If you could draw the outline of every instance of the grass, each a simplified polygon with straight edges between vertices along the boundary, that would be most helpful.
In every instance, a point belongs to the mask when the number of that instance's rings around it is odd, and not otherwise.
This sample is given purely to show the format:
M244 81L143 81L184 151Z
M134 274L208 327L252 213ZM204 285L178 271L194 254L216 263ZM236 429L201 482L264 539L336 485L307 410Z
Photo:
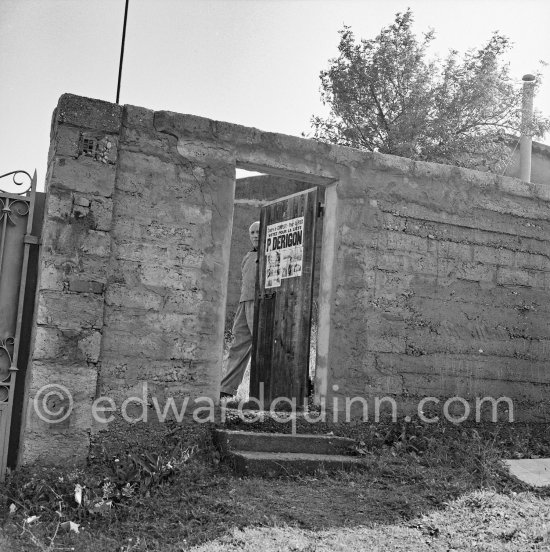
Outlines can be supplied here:
M547 529L550 518L550 490L534 490L510 477L499 459L506 457L550 456L550 426L539 424L424 424L414 421L407 423L308 425L307 429L351 436L357 441L355 453L364 457L365 469L354 473L318 474L314 477L287 477L274 479L240 478L228 470L211 444L211 427L205 424L115 425L95 439L87 467L76 469L29 467L10 475L1 491L5 498L2 508L3 532L0 536L0 550L27 551L73 550L84 552L95 550L124 552L201 550L207 552L231 550L316 550L363 550L368 542L373 550L453 550L535 550L548 545ZM288 432L289 426L268 421L251 425L234 418L228 427ZM62 529L67 520L79 524L79 534ZM82 487L80 504L75 498L75 485ZM33 523L25 522L32 516L41 516ZM17 508L13 514L9 510L12 503Z
M254 552L260 549L264 552L295 551L308 552L391 551L424 551L477 550L485 552L523 551L530 550L549 550L548 529L550 517L550 502L527 493L514 496L506 496L490 491L474 491L451 503L443 510L437 510L409 522L387 525L337 527L316 531L291 526L270 528L254 527L235 531L230 536L210 542L196 548L194 552L227 552L237 550L244 552Z

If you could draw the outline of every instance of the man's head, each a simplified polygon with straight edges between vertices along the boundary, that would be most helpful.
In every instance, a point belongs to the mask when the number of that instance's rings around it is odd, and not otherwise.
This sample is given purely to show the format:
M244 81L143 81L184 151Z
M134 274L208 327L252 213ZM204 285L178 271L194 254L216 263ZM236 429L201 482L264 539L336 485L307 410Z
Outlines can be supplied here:
M252 244L255 249L257 249L259 240L259 235L260 223L261 222L257 221L253 223L252 223L250 227L249 228L249 236Z

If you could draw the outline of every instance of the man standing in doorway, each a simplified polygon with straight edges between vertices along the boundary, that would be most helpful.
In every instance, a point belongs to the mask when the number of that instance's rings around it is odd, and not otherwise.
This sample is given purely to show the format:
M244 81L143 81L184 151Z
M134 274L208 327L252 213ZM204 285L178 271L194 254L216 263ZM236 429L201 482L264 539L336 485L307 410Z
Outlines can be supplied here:
M241 382L251 355L254 308L258 255L258 247L260 224L258 220L249 226L249 235L253 248L244 256L241 266L242 275L241 294L232 329L234 340L230 348L225 375L222 380L220 398L234 396Z

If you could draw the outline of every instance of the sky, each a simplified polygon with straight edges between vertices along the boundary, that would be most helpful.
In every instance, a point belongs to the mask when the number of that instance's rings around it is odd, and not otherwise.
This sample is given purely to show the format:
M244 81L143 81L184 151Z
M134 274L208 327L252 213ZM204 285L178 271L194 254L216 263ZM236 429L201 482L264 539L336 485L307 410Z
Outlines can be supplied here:
M451 47L462 52L483 45L496 29L511 38L515 46L508 57L512 74L520 84L522 75L537 71L540 58L550 62L550 1L541 0L130 0L120 103L191 114L297 136L310 131L311 116L326 114L319 95L319 73L337 53L338 30L349 24L358 38L373 38L394 20L395 13L411 8L414 14L414 30L419 36L433 27L437 35L430 53L444 57ZM38 172L39 189L43 187L46 170L51 114L63 92L115 102L125 0L0 0L0 174L18 169ZM543 81L534 106L550 117L550 67L543 68ZM550 144L548 134L542 141Z

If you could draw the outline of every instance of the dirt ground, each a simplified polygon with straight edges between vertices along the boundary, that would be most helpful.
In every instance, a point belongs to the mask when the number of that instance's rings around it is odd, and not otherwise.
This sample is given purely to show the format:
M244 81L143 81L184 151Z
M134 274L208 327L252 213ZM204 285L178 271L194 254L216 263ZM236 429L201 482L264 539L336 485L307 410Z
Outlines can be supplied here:
M203 426L132 427L106 434L95 443L88 467L69 472L62 467L22 470L9 478L2 492L7 498L1 505L0 552L54 552L64 550L80 552L184 552L225 552L234 551L291 552L427 550L509 551L550 550L550 490L534 490L510 477L500 459L506 457L533 457L546 454L550 448L550 426L428 426L412 423L323 428L356 438L364 463L362 471L278 478L238 477L219 457L212 445L210 429ZM74 497L76 483L83 486L90 502L106 495L113 506L99 512L89 511L92 502L77 504ZM80 524L79 534L59 531L59 523L69 520ZM197 451L176 469L165 470L189 450ZM146 450L160 454L157 467L147 464ZM148 469L131 470L130 452ZM280 424L263 423L263 431L280 430ZM25 520L34 515L40 518L31 524ZM16 512L8 512L12 503Z
M344 494L335 502L328 497L318 503L333 512L325 512L319 523L329 521L326 529L314 530L292 526L274 527L250 527L234 530L232 534L202 545L191 548L194 552L258 552L334 552L363 551L382 552L401 551L405 552L436 551L446 552L457 551L503 552L507 551L550 550L550 499L536 497L527 492L508 496L488 491L476 491L451 502L443 509L403 522L380 524L366 518L364 512L362 523L357 523L360 512L348 518L354 506L353 501L346 506L340 502ZM372 511L373 503L367 498L369 505L366 509ZM309 519L320 513L317 507Z

